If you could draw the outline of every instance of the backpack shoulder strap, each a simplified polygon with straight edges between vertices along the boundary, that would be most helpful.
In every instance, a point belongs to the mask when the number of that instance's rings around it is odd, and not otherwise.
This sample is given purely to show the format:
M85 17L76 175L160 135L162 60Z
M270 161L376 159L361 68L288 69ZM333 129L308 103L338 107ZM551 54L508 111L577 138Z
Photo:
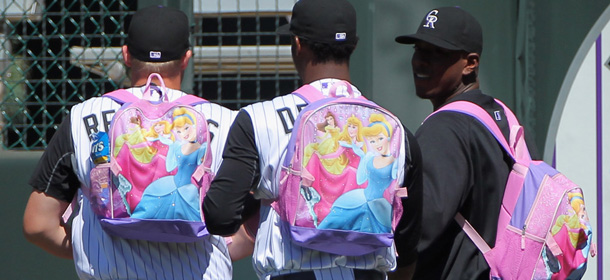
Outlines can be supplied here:
M468 221L458 212L454 218L459 225L466 234L473 242L476 246L483 254L483 255L487 260L486 253L491 250L490 246L486 242Z
M504 109L510 128L509 142L507 142L497 124L489 114L481 107L471 102L465 101L458 101L450 103L442 107L429 116L442 111L453 111L469 115L477 119L487 128L506 151L517 163L528 166L531 161L523 135L523 130L514 114L508 107L498 100L496 100ZM462 229L484 255L487 259L486 253L492 249L468 221L458 212L454 218ZM505 195L512 193L519 193L520 186L508 184L505 191ZM519 164L515 164L514 168Z
M513 149L515 153L516 159L519 162L528 164L532 161L531 156L527 147L525 140L525 130L520 124L514 113L507 107L504 103L497 99L494 100L503 107L506 116L509 124L510 130L510 144Z
M324 98L324 97L320 91L313 86L309 84L305 84L292 93L298 96L304 100L309 104L321 99Z
M515 115L503 102L498 99L494 99L496 103L497 103L503 107L501 108L503 108L509 124L509 126L513 126L518 125L520 126L519 122Z
M200 104L209 103L209 101L203 98L190 94L186 94L173 101L181 104L187 104L192 106Z
M337 88L341 86L345 86L348 94L350 98L357 98L367 100L364 96L360 95L356 96L354 93L352 86L349 82L341 80L341 81L334 82L329 91L329 96L324 96L320 91L310 84L306 84L302 86L298 89L293 92L293 93L305 100L309 104L321 99L329 97L335 97L333 98L342 97L336 95Z
M531 161L530 155L524 140L523 129L512 111L502 103L498 101L498 102L504 109L510 128L510 132L509 143L504 137L498 126L491 116L481 107L471 102L465 101L455 101L444 106L437 110L433 114L443 111L454 111L469 115L480 121L491 133L513 159L519 162L527 162Z
M129 91L125 89L119 89L102 95L102 97L105 97L110 98L121 105L127 103L131 103L135 102L139 100L139 98Z

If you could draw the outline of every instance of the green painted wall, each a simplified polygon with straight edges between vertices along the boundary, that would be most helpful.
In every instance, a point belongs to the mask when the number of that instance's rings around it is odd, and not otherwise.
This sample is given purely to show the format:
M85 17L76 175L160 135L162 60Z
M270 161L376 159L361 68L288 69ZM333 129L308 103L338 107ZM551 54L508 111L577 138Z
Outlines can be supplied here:
M22 233L22 221L26 203L32 189L26 184L41 153L39 152L18 152L0 151L0 220L4 223L0 228L0 236L2 237L0 253L0 279L21 279L25 280L34 279L77 279L72 260L66 260L54 257L26 241Z
M448 0L415 1L395 0L374 1L370 0L351 0L358 12L360 40L351 62L353 81L366 95L392 111L402 119L406 126L415 131L432 108L428 101L420 100L415 96L410 63L412 46L396 44L393 39L398 35L413 33L427 11L435 7L448 6L461 6L477 17L483 26L484 44L480 68L481 86L484 92L501 99L515 111L535 139L539 152L543 151L548 126L557 95L572 59L590 28L609 4L610 0L596 0L581 2L562 0L483 1L477 0L452 1Z
M41 279L50 280L62 280L77 279L73 261L61 259L53 256L25 240L22 231L22 224L23 214L31 189L27 182L42 152L24 152L0 151L0 220L4 222L0 229L0 235L2 239L0 247L0 279L23 280ZM252 280L257 279L251 265L251 259L247 258L234 263L234 280Z

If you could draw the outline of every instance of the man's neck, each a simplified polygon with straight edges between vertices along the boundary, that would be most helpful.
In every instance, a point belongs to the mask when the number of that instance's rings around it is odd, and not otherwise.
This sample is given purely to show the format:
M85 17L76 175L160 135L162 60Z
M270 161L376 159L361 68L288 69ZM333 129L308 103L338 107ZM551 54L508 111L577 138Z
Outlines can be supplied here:
M433 109L436 110L440 108L443 105L449 100L465 92L467 92L479 88L479 84L477 80L476 82L470 83L466 85L462 84L455 89L451 95L445 97L444 99L440 100L431 100L433 104Z
M331 62L327 63L313 65L309 65L302 74L301 78L304 84L307 84L321 79L330 78L338 79L343 80L350 82L349 66L347 63L339 64Z
M174 75L170 77L161 76L163 77L163 81L166 87L171 89L180 90L181 88L181 79L179 75ZM147 85L146 84L148 80L148 77L141 77L131 81L131 83L132 87L141 86ZM158 85L162 84L156 79L154 79L150 82Z

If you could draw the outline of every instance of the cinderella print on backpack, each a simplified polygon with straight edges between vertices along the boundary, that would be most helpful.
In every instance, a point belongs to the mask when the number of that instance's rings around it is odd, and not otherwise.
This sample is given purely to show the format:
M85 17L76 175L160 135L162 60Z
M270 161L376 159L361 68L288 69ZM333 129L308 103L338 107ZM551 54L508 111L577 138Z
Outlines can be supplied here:
M83 188L84 193L88 196L92 207L101 220L102 227L109 233L123 238L170 242L192 242L208 234L200 210L203 197L213 177L210 167L212 160L212 156L208 148L210 137L205 116L193 107L208 101L195 96L185 95L173 101L168 100L168 91L160 75L151 73L141 99L126 90L119 90L103 95L123 105L112 118L108 134L98 132L97 139L92 143L93 161L95 165L90 174L91 188ZM97 151L103 151L103 146L110 146L106 156L95 155ZM160 87L152 84L153 77L160 81ZM160 95L158 100L151 98L155 93Z
M381 247L391 247L393 240L393 231L402 212L401 196L406 196L406 189L399 187L404 169L405 150L404 131L401 122L388 111L361 96L352 96L347 85L349 97L334 96L335 89L343 83L337 83L331 90L331 97L325 97L316 89L308 85L302 87L295 92L310 103L297 116L282 171L279 200L272 205L290 228L292 241L301 246L320 251L343 255L355 256L369 253Z

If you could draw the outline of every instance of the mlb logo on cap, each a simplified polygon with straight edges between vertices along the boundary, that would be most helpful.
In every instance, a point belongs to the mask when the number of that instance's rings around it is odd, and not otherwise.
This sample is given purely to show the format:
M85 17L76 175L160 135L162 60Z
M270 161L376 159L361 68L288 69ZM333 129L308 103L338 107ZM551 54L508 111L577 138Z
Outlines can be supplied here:
M161 52L157 51L150 51L149 54L149 58L154 59L160 59L161 57Z
M356 13L354 8L348 0L298 0L294 5L290 22L277 28L276 34L283 35L297 36L313 42L328 44L337 44L341 45L348 44L355 44L358 40L356 29Z

